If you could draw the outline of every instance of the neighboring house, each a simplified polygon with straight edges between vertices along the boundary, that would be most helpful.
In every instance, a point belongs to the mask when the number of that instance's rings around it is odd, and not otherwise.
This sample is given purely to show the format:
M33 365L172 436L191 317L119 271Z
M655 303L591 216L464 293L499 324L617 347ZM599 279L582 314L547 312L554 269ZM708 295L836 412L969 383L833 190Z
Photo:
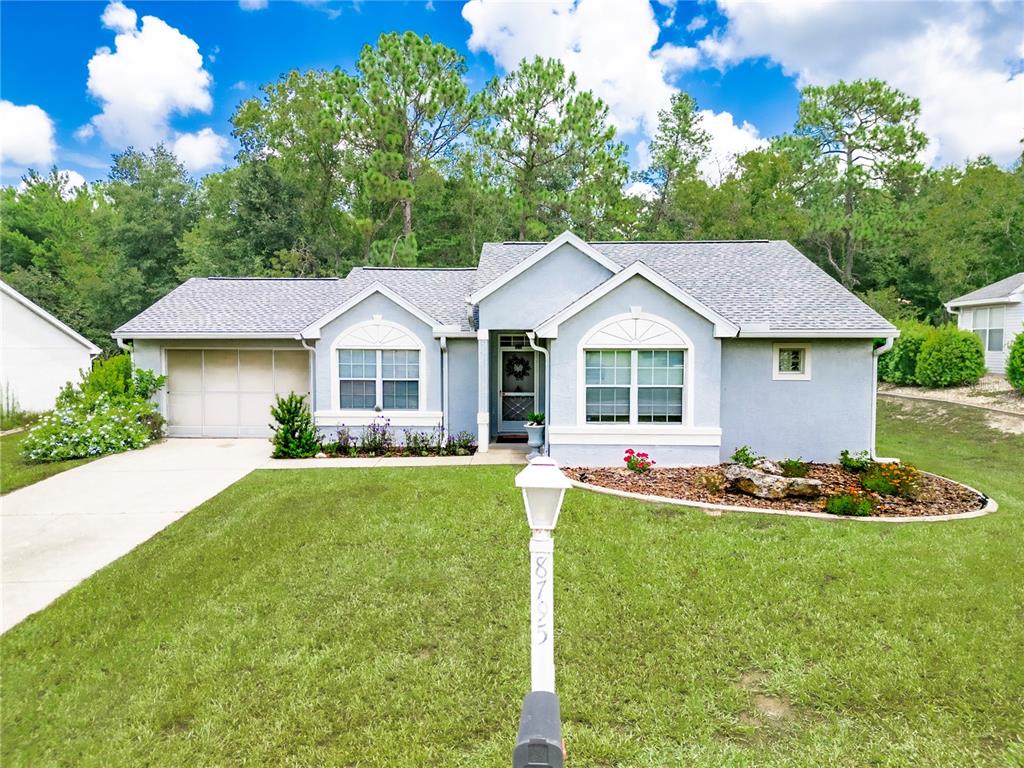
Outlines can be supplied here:
M79 380L79 370L91 368L91 359L101 352L100 348L5 283L0 280L0 382L16 399L19 407L28 411L43 411L53 407L58 393L66 382Z
M949 301L945 305L946 309L957 316L958 325L961 329L972 330L979 336L986 351L986 366L989 371L1001 374L1005 372L1005 362L1010 347L1016 336L1024 330L1024 271Z
M650 449L660 465L715 464L743 443L768 456L834 461L841 450L873 450L876 339L893 339L896 329L784 241L658 242L585 242L568 232L548 243L485 243L476 269L407 269L355 268L345 279L191 279L117 330L114 337L133 346L136 363L169 376L161 402L172 436L266 435L273 396L291 391L311 394L316 423L328 437L341 425L357 429L384 415L395 428L477 432L481 451L492 441L519 436L529 411L545 411L550 454L565 464L619 465L626 447Z

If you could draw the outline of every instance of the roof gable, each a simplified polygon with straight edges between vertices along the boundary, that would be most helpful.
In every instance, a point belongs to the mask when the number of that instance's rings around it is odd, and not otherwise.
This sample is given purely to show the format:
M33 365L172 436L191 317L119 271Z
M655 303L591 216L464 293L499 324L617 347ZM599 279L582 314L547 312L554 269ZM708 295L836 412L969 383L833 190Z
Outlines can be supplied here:
M376 294L382 295L432 328L439 329L440 323L396 292L379 281L375 281L321 316L301 331L302 338L315 339L320 338L320 333L324 326L370 297Z
M715 337L728 337L737 335L739 327L695 298L689 293L642 262L636 261L620 270L606 281L538 325L537 330L538 336L546 338L556 338L559 325L617 288L633 277L641 277L713 324Z
M1012 303L1024 300L1024 271L985 286L946 302L946 307L968 306L975 304L1000 303L1007 302Z
M568 230L537 250L527 258L519 262L476 290L469 298L471 303L476 304L503 286L507 284L564 245L569 245L607 269L613 274L620 270L620 265Z
M96 345L38 305L4 282L0 280L0 290L5 295L15 301L46 322L50 324L87 349L90 355L98 355L103 351Z

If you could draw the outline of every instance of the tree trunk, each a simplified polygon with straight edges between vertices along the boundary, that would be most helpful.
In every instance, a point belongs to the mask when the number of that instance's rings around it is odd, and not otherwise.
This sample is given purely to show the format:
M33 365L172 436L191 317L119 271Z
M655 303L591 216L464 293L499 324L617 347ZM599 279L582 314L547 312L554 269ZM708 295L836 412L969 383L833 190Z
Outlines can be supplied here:
M403 234L407 239L411 234L413 229L412 222L412 200L407 198L402 200L403 218Z

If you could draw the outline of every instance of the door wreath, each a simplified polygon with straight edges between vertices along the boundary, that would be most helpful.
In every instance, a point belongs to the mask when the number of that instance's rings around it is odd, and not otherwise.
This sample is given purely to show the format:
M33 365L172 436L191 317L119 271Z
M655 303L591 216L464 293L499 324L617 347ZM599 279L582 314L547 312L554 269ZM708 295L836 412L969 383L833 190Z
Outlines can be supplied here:
M524 379L531 373L531 366L528 359L519 355L510 355L505 359L504 371L505 375L519 381Z

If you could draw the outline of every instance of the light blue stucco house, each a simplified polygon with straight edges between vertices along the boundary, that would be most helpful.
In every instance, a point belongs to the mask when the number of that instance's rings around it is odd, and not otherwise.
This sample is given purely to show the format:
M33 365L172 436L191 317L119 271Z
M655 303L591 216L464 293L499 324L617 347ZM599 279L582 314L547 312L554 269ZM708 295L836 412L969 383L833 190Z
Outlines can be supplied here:
M647 449L662 466L719 463L742 444L768 456L833 462L842 449L874 451L876 357L899 332L785 241L585 242L568 231L550 242L485 243L476 269L354 269L347 277L326 279L198 278L188 281L117 330L113 337L132 350L136 364L169 376L159 401L172 436L265 436L274 395L293 391L310 394L316 423L328 437L341 425L358 429L385 415L395 428L476 432L481 452L496 441L518 439L529 411L547 413L547 450L565 465L619 465L625 448Z

